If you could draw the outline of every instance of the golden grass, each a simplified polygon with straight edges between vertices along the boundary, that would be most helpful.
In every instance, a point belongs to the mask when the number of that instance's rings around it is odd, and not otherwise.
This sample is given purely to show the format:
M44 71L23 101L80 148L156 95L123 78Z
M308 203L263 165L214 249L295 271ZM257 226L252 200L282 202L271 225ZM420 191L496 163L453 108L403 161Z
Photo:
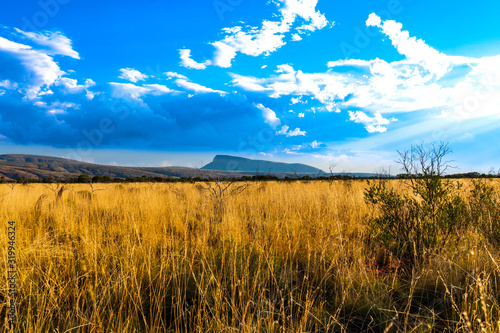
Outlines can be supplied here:
M15 220L17 225L18 297L19 322L14 332L359 332L425 332L438 331L461 332L499 332L500 260L499 252L491 246L472 227L460 236L460 243L446 243L426 261L404 273L398 263L368 236L365 225L374 213L363 198L366 181L346 182L270 183L253 183L241 194L224 196L222 208L200 184L112 184L106 190L90 193L90 186L83 184L68 185L61 197L43 185L19 185L12 189L4 185L0 187L0 219L6 226L0 236L3 252L1 266L7 267L7 221ZM4 282L0 291L2 318L6 318L7 286ZM109 185L93 185L104 190Z

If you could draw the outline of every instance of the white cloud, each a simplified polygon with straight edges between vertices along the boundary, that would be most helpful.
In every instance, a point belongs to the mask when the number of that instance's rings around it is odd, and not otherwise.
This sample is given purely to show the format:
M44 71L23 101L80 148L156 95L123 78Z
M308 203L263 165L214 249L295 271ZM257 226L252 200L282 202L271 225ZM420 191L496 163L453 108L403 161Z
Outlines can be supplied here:
M193 82L191 82L185 79L178 79L175 81L177 85L187 90L192 91L196 93L217 93L221 95L225 95L228 93L226 92L212 89Z
M218 41L211 44L215 47L213 65L223 68L227 68L231 67L231 62L235 57L237 53L235 48L231 46L224 42Z
M64 77L60 77L54 84L63 88L63 92L67 94L76 94L85 91L87 99L91 100L96 94L88 88L95 86L95 82L91 79L87 79L83 85L79 85L77 80L75 79Z
M187 77L178 73L169 71L170 72L166 72L165 75L170 79L174 78L187 79Z
M189 49L181 49L179 51L181 62L181 66L192 69L206 69L207 65L211 65L211 61L208 60L203 63L199 63L195 61L191 58L191 50Z
M305 136L306 134L306 132L305 131L301 131L300 128L296 128L292 131L289 131L289 126L285 125L283 125L281 129L281 130L276 132L277 135L286 135L286 137L301 136Z
M152 95L156 96L170 93L174 91L165 86L156 84L151 84L140 86L135 85L130 83L116 83L112 82L108 84L112 87L112 97L117 98L128 98L142 102L141 97L147 95Z
M165 73L169 79L176 79L175 82L178 86L184 89L192 92L201 94L206 93L217 93L222 96L228 94L227 92L206 87L197 83L192 82L185 76L175 72L170 71ZM190 98L195 95L190 94L188 97Z
M57 101L52 103L51 104L50 106L46 106L49 110L48 109L48 113L55 115L60 114L65 114L67 113L67 109L71 108L75 109L79 109L80 107L81 106L74 103L68 102L63 102Z
M292 36L292 40L295 41L301 41L302 39L302 37L298 34L293 34Z
M284 95L307 96L312 96L325 105L325 109L329 109L333 110L334 106L348 95L353 93L356 87L353 79L342 74L330 73L318 73L310 74L304 73L300 70L296 71L289 65L279 65L277 71L281 75L274 75L268 78L261 78L249 77L233 74L232 84L245 90L257 92L265 92L274 98L278 98ZM298 103L301 98L291 99L291 103Z
M119 70L122 74L118 77L127 80L131 82L135 83L139 81L142 81L148 78L148 75L143 74L139 71L132 68L124 68Z
M292 74L296 72L295 71L291 65L287 64L281 64L283 65L278 65L277 68L276 73L288 73Z
M289 101L294 105L305 96L313 98L323 104L322 108L314 109L338 113L344 108L357 108L370 113L380 112L380 114L410 112L422 110L444 110L440 117L474 118L500 113L500 56L483 58L470 58L446 55L425 44L422 40L411 37L408 32L402 30L402 25L394 21L383 21L373 13L367 20L367 24L379 27L383 33L389 37L396 48L406 59L399 61L388 62L382 59L366 60L352 59L328 61L329 70L323 73L305 73L288 65L279 65L276 74L263 78L232 74L232 85L248 91L264 93L271 97L293 96ZM374 125L370 130L376 130L384 128ZM453 70L453 76L443 77Z
M142 86L151 90L150 91L149 94L157 96L160 95L168 94L173 92L175 91L163 85L157 84L146 84Z
M302 19L309 24L304 24L296 29L300 32L307 31L314 31L326 27L329 22L323 14L316 10L318 0L280 0L283 6L280 10L285 22L294 22L297 16L302 18Z
M270 88L267 88L262 85L262 83L265 83L265 80L253 77L247 76L243 76L238 74L230 73L230 74L232 78L232 83L233 85L241 88L247 91L256 92L263 92L271 90Z
M41 101L42 97L54 94L50 87L55 86L59 86L63 88L63 92L68 93L75 93L86 91L87 98L91 99L95 93L91 92L88 88L95 85L93 81L89 79L82 85L78 85L77 80L65 77L66 73L74 73L74 70L63 71L54 59L54 56L63 56L75 59L80 59L79 53L72 49L72 41L61 32L55 31L26 32L16 28L7 34L22 41L23 42L15 42L4 37L0 37L0 52L8 55L18 63L19 67L12 69L13 77L8 80L11 84L11 88L17 89L24 94L24 99L31 102L37 106L46 106L47 103Z
M25 38L39 46L46 47L45 53L49 55L61 55L70 57L76 59L80 59L79 53L72 49L72 41L60 32L56 32L46 31L36 33L34 32L26 32L19 29L15 28L16 33L17 32Z
M374 13L371 13L368 18L366 22L366 25L369 26L376 26L380 27L382 22L380 17Z
M315 149L319 148L322 144L322 143L315 140L311 143L311 147L314 149Z
M301 131L300 128L296 128L292 131L289 131L286 135L287 137L296 136L305 136L306 134L306 132L305 131Z
M290 155L301 155L304 153L300 153L295 151L288 148L286 148L281 152L283 152Z
M25 93L25 98L28 100L34 100L38 98L43 87L48 88L60 77L65 73L52 58L52 57L41 51L35 50L30 46L14 42L0 36L0 51L8 54L20 62L26 72L27 83L23 90Z
M223 40L212 43L216 50L214 56L214 65L226 68L231 66L231 62L236 56L238 52L251 56L268 55L284 45L285 33L289 31L290 25L286 23L282 22L269 21L265 20L262 24L262 28L248 27L245 32L243 27L239 26L231 28L226 28L223 30L226 35Z
M236 26L223 29L224 39L210 43L215 49L214 55L212 61L208 60L203 63L198 63L190 58L190 50L181 50L181 62L185 67L199 69L203 69L212 64L219 67L226 68L231 67L233 59L240 53L251 56L269 55L277 50L286 44L285 39L286 35L290 32L297 18L301 18L303 24L296 29L297 33L293 33L292 40L301 40L299 34L303 34L324 28L329 23L323 14L316 10L317 0L275 0L274 3L278 5L279 11L278 20L263 20L261 27L247 26Z
M299 113L298 116L300 118L304 118L305 116L305 114L303 113Z
M130 98L135 100L139 100L143 95L146 95L149 91L149 89L144 87L139 86L129 83L116 83L112 82L108 84L112 87L112 97L117 98Z
M389 37L393 45L400 54L404 55L409 62L413 64L419 64L423 68L431 75L439 79L449 72L453 64L462 64L467 63L467 58L463 57L456 57L448 56L427 45L423 40L415 37L411 37L408 31L402 30L402 24L392 20L382 21L377 15L372 13L366 22L367 26L375 26L381 29L384 34Z
M348 59L344 60L329 61L326 65L330 68L348 66L358 67L369 66L371 63L371 61L362 60L356 59Z
M276 132L277 135L286 135L287 132L289 128L289 126L285 125L283 125L281 129L281 130Z
M271 126L275 128L281 124L281 120L277 117L275 112L261 104L254 104L256 108L260 110L264 119L264 122Z
M7 80L4 80L0 81L0 87L10 90L15 89L17 88L18 84L9 80L5 79Z
M351 112L353 111L348 111L350 118L350 120L356 122L354 123L359 123L363 124L368 132L371 133L377 132L382 133L387 131L387 128L382 125L388 125L392 121L397 121L397 119L392 118L391 120L383 118L380 112L376 112L374 116L370 117L363 112L359 111Z

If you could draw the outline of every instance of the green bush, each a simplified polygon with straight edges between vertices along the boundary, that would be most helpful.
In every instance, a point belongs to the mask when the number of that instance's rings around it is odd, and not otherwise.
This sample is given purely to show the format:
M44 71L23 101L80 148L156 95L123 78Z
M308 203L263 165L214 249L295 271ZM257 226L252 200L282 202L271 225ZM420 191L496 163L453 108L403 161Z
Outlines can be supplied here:
M443 178L443 174L450 165L443 158L451 152L447 144L431 144L430 149L425 149L423 145L412 146L410 150L402 153L398 152L400 156L399 162L406 173L405 181L409 190L404 193L400 193L389 186L388 182L381 180L374 183L370 183L365 192L365 201L378 208L380 214L369 221L369 230L371 235L385 246L396 257L412 264L423 259L427 253L441 243L450 240L450 236L458 235L458 230L465 228L469 220L469 212L468 205L460 195L452 182Z
M471 217L472 221L478 230L495 246L500 246L500 201L498 195L490 181L485 179L479 179L477 180L473 180L469 199L470 205Z

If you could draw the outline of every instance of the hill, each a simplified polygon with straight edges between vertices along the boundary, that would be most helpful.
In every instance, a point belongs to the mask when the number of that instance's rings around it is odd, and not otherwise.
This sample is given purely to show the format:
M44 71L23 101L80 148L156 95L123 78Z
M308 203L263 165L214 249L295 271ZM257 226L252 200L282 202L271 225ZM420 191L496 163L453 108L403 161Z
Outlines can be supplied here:
M292 164L259 160L255 160L239 157L224 155L217 155L212 162L201 168L204 170L231 171L242 172L250 172L264 174L280 174L285 173L293 175L295 174L300 175L324 175L325 173L321 170L317 168L303 164Z
M157 168L126 167L120 166L101 165L77 161L63 158L33 155L21 155L14 154L10 155L0 155L0 177L7 179L17 179L21 178L30 179L42 179L46 178L63 179L75 178L82 174L107 176L114 178L144 177L161 177L166 178L193 177L200 176L200 171L196 169L179 167Z
M254 160L229 156L216 156L213 162L200 169L182 167L131 167L102 165L49 156L17 154L0 155L0 177L9 180L22 178L27 179L43 179L47 178L58 179L66 179L75 178L82 174L93 176L109 176L113 178L148 177L177 178L200 177L204 178L209 177L214 173L223 177L234 177L251 176L257 174L270 174L281 178L308 175L312 177L324 173L320 170L303 164L291 164ZM223 166L215 171L210 165Z
M312 177L329 175L321 170L304 164L292 164L250 159L224 155L217 155L212 162L200 169L174 166L170 167L130 167L106 165L102 165L55 157L37 155L15 154L0 155L0 177L7 180L23 179L66 179L75 178L82 174L93 176L108 176L112 178L150 177L179 178L199 177L204 178L210 177L215 174L226 178L259 175L269 175L281 178L308 176ZM352 173L351 176L362 177L371 177L375 174Z

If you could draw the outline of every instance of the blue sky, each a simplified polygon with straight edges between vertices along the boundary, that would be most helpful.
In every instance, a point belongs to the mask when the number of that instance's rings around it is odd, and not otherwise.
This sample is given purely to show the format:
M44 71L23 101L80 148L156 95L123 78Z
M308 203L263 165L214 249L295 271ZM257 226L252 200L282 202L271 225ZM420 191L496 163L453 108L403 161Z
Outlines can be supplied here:
M445 141L450 143L458 171L488 171L491 167L500 168L500 118L500 22L497 17L499 2L481 1L460 5L453 1L402 0L368 1L286 0L192 0L178 1L150 0L132 1L20 0L1 3L0 16L0 152L54 155L105 164L157 166L166 165L201 166L211 160L215 154L230 154L252 158L305 163L327 170L329 165L336 164L338 171L373 172L391 166L395 172L396 151L424 142Z

